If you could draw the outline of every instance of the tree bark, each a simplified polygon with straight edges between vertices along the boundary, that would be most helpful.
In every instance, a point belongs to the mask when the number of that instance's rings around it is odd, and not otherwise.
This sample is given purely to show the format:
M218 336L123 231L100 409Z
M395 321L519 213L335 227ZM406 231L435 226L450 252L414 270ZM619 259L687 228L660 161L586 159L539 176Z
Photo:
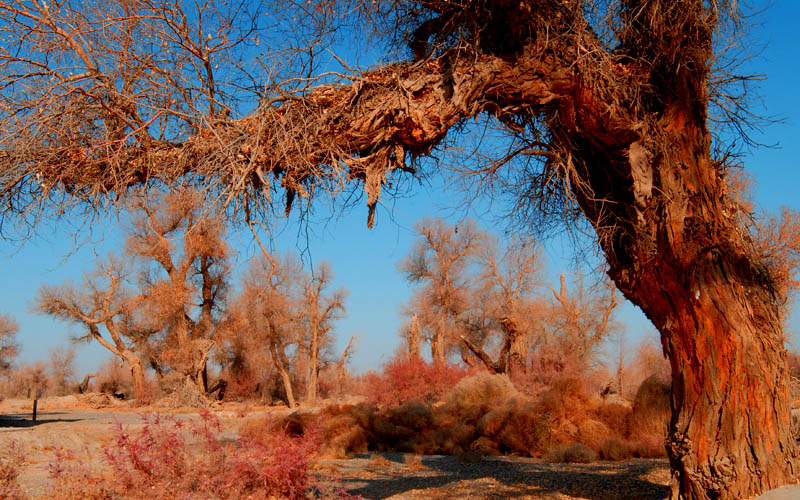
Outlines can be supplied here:
M307 400L311 405L316 404L318 391L319 352L319 330L315 323L310 330L310 358L307 389Z
M409 360L413 360L420 357L420 351L421 335L418 317L415 313L411 319L409 326L407 339L408 355Z
M144 374L142 362L136 354L128 350L126 350L120 353L123 358L128 365L131 372L133 383L133 398L139 401L146 398L147 394L147 386Z
M431 347L432 361L436 364L445 364L446 360L445 341L445 320L441 318L437 321L437 326L434 330L433 337L431 340Z
M508 347L508 359L506 368L506 372L512 379L517 376L524 375L527 370L527 340L523 332L520 331L515 320L509 316L500 321L506 336L506 340Z
M756 261L747 239L727 212L724 178L710 162L710 140L703 126L691 122L677 109L663 128L669 148L666 153L633 151L641 146L633 143L627 153L610 161L618 166L628 164L632 184L594 191L593 200L577 191L577 197L596 229L610 266L609 274L626 297L643 310L660 332L665 353L670 359L673 381L672 400L673 414L668 431L667 449L675 479L673 497L688 500L732 500L752 497L798 478L798 451L791 433L788 399L788 369L778 302L767 271ZM596 199L616 200L626 193L638 200L627 208L609 215L596 208ZM593 186L602 186L596 178L586 177ZM656 189L662 196L651 196Z
M270 351L274 365L278 371L281 377L286 395L289 408L295 408L296 404L290 376L286 368L288 364L282 349L273 340L270 345Z

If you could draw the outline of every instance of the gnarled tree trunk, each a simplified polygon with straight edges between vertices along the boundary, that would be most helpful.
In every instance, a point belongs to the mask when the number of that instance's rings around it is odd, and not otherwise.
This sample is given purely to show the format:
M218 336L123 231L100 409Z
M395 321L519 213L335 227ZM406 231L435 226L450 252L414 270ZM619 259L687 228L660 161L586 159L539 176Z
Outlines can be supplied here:
M642 308L661 333L664 349L670 360L673 378L672 407L667 449L674 472L674 497L689 500L749 498L798 478L798 451L790 429L790 410L787 403L788 371L778 300L771 288L771 278L756 261L749 241L730 215L724 177L710 161L710 139L703 124L679 107L666 113L658 148L648 149L652 136L631 144L624 153L594 150L578 159L589 168L598 156L621 169L625 164L630 181L609 186L590 174L584 178L594 187L591 199L576 189L578 200L597 229L610 266L609 275L628 298ZM625 209L610 214L598 209L595 199L616 200L630 198Z

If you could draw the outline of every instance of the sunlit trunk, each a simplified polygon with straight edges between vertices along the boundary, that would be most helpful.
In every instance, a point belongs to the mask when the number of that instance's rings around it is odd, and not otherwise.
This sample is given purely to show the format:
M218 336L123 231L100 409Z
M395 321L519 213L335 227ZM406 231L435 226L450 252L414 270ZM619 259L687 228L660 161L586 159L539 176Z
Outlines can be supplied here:
M308 369L307 396L307 401L311 404L315 404L317 399L318 389L319 352L319 331L315 324L313 325L310 332L310 360Z
M686 500L735 500L752 497L770 489L795 481L798 476L798 451L790 429L790 409L788 403L788 370L778 303L768 272L758 261L737 223L729 215L724 180L709 159L708 137L701 127L693 127L676 114L678 121L668 123L670 157L635 152L633 146L624 161L639 162L632 169L632 195L640 197L634 211L615 213L617 228L627 226L627 230L597 229L610 265L609 274L630 300L640 306L658 329L673 372L672 417L668 432L667 449L674 473L674 497ZM663 196L658 204L649 205L649 192L658 189Z
M294 408L296 403L290 377L286 367L288 363L281 347L272 342L270 346L270 351L273 362L281 377L289 408Z
M133 384L133 398L140 401L146 398L147 394L147 386L144 374L143 366L141 360L131 351L123 351L122 356L129 368L132 376Z

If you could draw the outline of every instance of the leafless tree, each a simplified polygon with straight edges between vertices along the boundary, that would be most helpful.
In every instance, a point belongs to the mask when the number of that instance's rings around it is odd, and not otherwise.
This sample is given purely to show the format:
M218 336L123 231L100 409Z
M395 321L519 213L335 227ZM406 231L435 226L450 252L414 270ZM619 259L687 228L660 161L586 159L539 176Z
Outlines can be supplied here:
M223 97L204 99L204 120L185 111L198 94L209 95L209 77L199 83L192 71L205 56L213 70L218 60L207 49L220 40L216 30L172 30L170 9L186 13L183 3L113 2L103 9L82 9L83 5L5 1L0 4L3 43L0 103L0 204L23 224L60 209L64 200L92 201L124 193L132 187L189 181L208 186L244 219L269 213L274 188L283 187L287 204L322 191L337 192L350 180L364 182L370 226L381 190L423 164L418 160L456 138L469 119L483 116L499 127L508 147L477 165L463 164L478 189L510 194L510 213L529 228L580 214L592 229L608 263L608 273L622 294L643 310L659 331L673 371L673 398L668 450L675 473L675 494L687 500L748 498L798 478L798 449L791 435L779 280L739 215L742 208L727 192L728 159L715 123L732 124L734 133L746 132L746 100L730 90L748 80L726 73L723 53L742 26L741 3L728 0L545 0L456 2L429 0L422 2L300 2L283 10L298 16L298 32L319 26L321 20L339 24L344 11L376 25L386 41L406 43L408 58L328 83L315 72L295 74L307 83L297 94L269 87L252 113L225 119L215 103ZM197 13L217 26L240 10L218 8L188 15L186 25L199 26ZM143 71L131 54L155 64ZM246 14L228 25L239 27Z
M313 274L305 279L303 285L303 299L300 314L305 330L303 348L307 348L308 356L308 375L306 379L307 401L312 404L316 403L319 387L318 377L321 366L321 355L323 348L331 343L334 339L332 332L336 320L341 318L346 313L345 304L347 293L342 287L329 294L327 289L331 286L334 276L329 263L323 262L315 269Z
M56 393L56 395L61 396L68 394L73 389L75 370L75 359L76 355L74 346L62 346L49 350L47 370L49 372L50 386Z
M133 294L125 284L127 273L121 261L113 257L109 257L107 262L98 266L97 270L86 274L82 284L77 287L72 283L67 283L60 286L41 286L32 308L36 312L46 314L67 322L82 326L87 332L77 340L93 341L97 342L125 363L131 372L133 380L133 396L137 399L142 398L146 389L143 362L140 354L143 345L147 343L152 332L138 326L132 312L135 302Z
M477 280L479 299L473 301L473 309L480 309L479 315L483 320L484 328L499 330L501 350L499 357L493 362L489 363L490 357L480 348L464 337L465 344L492 370L513 375L525 372L529 350L542 340L542 333L538 315L531 313L535 306L534 290L540 283L541 257L537 247L532 240L512 236L505 245L501 245L497 238L486 238L484 243L478 251L478 262L479 268Z
M253 369L264 357L268 357L280 376L289 407L293 409L296 405L291 373L293 368L286 351L291 348L297 349L300 333L302 266L295 256L289 255L282 257L276 255L264 254L252 263L248 273L244 279L242 291L231 303L228 322L221 332L223 347L238 347L244 351L240 354L242 363ZM266 356L260 355L265 349Z
M560 339L563 345L569 348L572 354L579 358L583 358L594 353L598 345L621 326L614 320L614 312L618 305L616 294L612 284L606 283L602 288L585 286L583 273L578 273L574 289L571 293L567 290L565 274L560 274L560 290L550 289L556 302L552 304L549 325L554 336Z
M34 310L88 328L84 339L97 341L127 364L133 376L135 397L143 396L145 388L144 363L149 362L158 370L172 369L187 377L202 390L206 389L206 365L213 343L211 339L225 288L227 248L223 239L223 227L219 222L200 217L202 210L199 198L186 190L162 199L152 207L139 200L135 207L141 212L132 219L126 246L127 259L111 257L94 272L87 274L80 288L68 283L58 287L42 286L35 301ZM131 282L132 266L139 270L139 281L135 286ZM110 340L103 335L101 328L105 328Z
M454 226L439 218L423 218L416 226L417 239L408 257L398 266L410 283L420 285L420 296L417 300L418 307L414 309L420 319L426 320L424 324L432 333L430 337L432 359L438 363L445 363L447 349L460 346L460 332L459 318L467 308L467 269L485 237L484 233L478 230L474 221L468 220Z
M230 252L225 241L225 227L221 219L208 213L198 194L191 190L182 190L164 196L155 203L139 199L134 205L135 212L126 244L126 254L136 260L140 268L139 283L140 293L136 300L136 311L139 321L150 331L160 332L151 339L158 353L157 362L184 375L204 392L208 389L206 368L213 346L213 331L220 317L227 288L228 271L227 262Z
M0 315L0 374L7 374L13 361L18 354L19 348L15 338L19 328L13 317L7 314Z

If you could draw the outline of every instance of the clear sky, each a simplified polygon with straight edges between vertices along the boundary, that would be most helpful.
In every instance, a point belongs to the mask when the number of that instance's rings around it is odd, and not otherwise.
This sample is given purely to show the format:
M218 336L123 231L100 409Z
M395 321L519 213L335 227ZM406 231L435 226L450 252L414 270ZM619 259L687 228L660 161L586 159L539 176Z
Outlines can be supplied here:
M384 200L378 212L374 230L366 229L366 208L361 206L326 222L319 222L302 229L290 222L273 240L279 250L293 249L303 253L305 263L317 263L324 259L331 262L336 278L335 282L349 290L348 317L337 325L340 351L352 334L358 337L352 367L357 371L376 368L391 355L398 343L397 333L401 320L398 309L412 293L395 266L411 248L413 224L424 215L449 216L455 220L465 214L450 209L459 198L447 198L437 186L419 186L406 199ZM753 199L765 210L775 211L784 205L800 210L800 94L796 89L800 74L796 22L800 15L800 2L784 1L776 3L760 16L751 33L756 45L766 44L766 48L746 65L747 71L767 75L758 89L763 101L754 103L755 111L783 120L765 128L755 139L774 147L757 149L744 158L745 166L757 182ZM18 340L22 347L21 362L47 358L49 349L67 343L70 333L77 332L71 326L29 313L29 306L41 283L58 284L67 279L78 281L84 271L93 267L95 258L117 248L120 242L113 222L78 234L87 241L76 247L70 228L41 228L39 235L21 247L13 243L0 240L0 313L11 313L20 325ZM556 283L558 273L568 270L575 254L562 238L545 243L549 281ZM653 335L653 328L635 307L626 303L618 317L627 324L629 341L634 344L641 335ZM80 344L78 348L79 375L90 371L107 358L107 352L97 345ZM235 267L240 271L256 252L251 240L244 235L235 239L238 251ZM789 339L800 348L798 327L790 326ZM478 221L487 227L497 221ZM308 238L298 233L308 231Z

